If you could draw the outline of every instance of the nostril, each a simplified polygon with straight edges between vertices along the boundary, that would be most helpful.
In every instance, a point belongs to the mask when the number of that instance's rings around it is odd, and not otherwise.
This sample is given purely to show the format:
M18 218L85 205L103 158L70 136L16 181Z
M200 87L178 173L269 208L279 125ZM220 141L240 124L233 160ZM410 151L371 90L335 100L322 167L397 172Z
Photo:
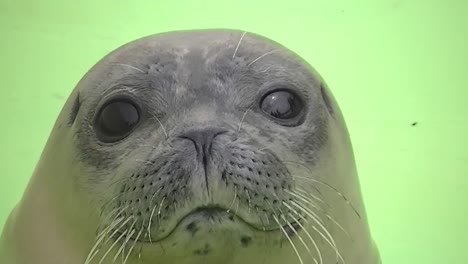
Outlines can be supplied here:
M212 143L216 137L222 134L227 133L227 130L215 127L206 127L204 128L194 129L186 132L178 137L179 138L192 141L196 150L199 161L203 164L205 175L205 181L206 189L209 190L209 184L207 172L208 170L208 156L211 156L212 150Z
M195 147L196 151L198 155L210 155L212 148L212 144L215 138L220 135L227 133L227 130L215 127L208 127L200 129L194 129L186 132L179 137L179 138L188 140L192 141Z

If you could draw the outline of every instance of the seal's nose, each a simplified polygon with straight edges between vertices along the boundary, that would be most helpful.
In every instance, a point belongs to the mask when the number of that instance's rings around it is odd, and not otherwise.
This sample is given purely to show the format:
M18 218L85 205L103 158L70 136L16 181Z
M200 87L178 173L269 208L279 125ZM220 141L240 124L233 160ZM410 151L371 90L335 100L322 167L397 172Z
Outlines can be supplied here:
M191 140L194 144L196 150L199 157L205 158L211 154L212 144L216 137L227 132L227 130L215 127L209 127L201 129L194 129L189 131L178 137L181 138Z

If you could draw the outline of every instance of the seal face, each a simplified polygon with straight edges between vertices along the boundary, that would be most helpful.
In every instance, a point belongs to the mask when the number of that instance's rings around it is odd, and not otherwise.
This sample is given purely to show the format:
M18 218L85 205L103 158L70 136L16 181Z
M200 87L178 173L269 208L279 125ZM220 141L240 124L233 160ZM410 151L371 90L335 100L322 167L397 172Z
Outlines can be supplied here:
M60 226L69 226L79 218L86 235L76 235L70 247L74 254L73 263L155 263L321 263L376 264L379 258L369 234L356 177L351 148L342 116L325 83L315 71L299 57L279 44L255 34L224 30L208 30L168 33L147 37L125 45L105 57L80 81L63 110L44 155L61 156L65 165L55 169L55 175L65 175L70 203L80 204L74 210L64 205L51 208L64 216ZM54 170L49 159L44 159L47 169L39 169L34 177L46 182L54 179L42 175ZM42 256L42 263L55 259Z

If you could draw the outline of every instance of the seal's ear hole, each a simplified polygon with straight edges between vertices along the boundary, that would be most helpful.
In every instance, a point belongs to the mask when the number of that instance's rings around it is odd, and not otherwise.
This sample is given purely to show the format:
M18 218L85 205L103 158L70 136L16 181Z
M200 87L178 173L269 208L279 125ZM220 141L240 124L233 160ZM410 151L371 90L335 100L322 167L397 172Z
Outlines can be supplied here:
M333 115L334 112L330 98L327 92L324 84L322 82L321 86L321 90L320 88L322 98L327 109L330 114Z
M78 93L73 104L70 114L69 123L69 125L72 125L74 122L77 116L79 109L81 105L81 103L79 99L79 93Z

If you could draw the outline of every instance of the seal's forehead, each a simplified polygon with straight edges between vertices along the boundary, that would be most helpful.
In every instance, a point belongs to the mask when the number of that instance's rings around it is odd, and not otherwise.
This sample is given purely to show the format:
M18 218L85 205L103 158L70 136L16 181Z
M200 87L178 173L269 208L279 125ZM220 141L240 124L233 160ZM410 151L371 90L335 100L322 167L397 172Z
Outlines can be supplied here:
M247 44L251 47L254 46L266 48L271 48L278 47L279 44L259 35L242 31L228 30L194 30L192 31L181 31L162 33L142 38L129 43L122 47L120 54L124 55L124 53L133 50L150 49L148 50L171 49L182 49L193 50L218 48L229 48L238 45L239 42Z
M182 31L163 33L142 38L129 43L121 47L109 55L104 60L109 62L132 63L137 63L142 61L144 57L168 57L179 58L191 53L196 53L198 56L189 56L186 58L199 59L198 55L205 61L210 62L209 59L215 57L228 59L236 57L244 57L252 61L261 56L277 57L281 57L283 63L294 63L303 62L300 58L279 43L265 37L252 33L242 31L230 30L196 30L192 31Z
M242 31L228 30L199 30L197 31L184 31L163 33L136 40L125 45L112 52L101 60L85 77L80 86L88 93L96 94L111 91L114 87L125 86L140 90L145 90L162 93L166 99L182 97L186 98L207 95L213 98L238 98L242 102L246 98L254 97L262 87L280 84L290 85L303 91L304 95L317 93L315 88L319 86L320 78L313 68L294 53L278 43L259 35Z

